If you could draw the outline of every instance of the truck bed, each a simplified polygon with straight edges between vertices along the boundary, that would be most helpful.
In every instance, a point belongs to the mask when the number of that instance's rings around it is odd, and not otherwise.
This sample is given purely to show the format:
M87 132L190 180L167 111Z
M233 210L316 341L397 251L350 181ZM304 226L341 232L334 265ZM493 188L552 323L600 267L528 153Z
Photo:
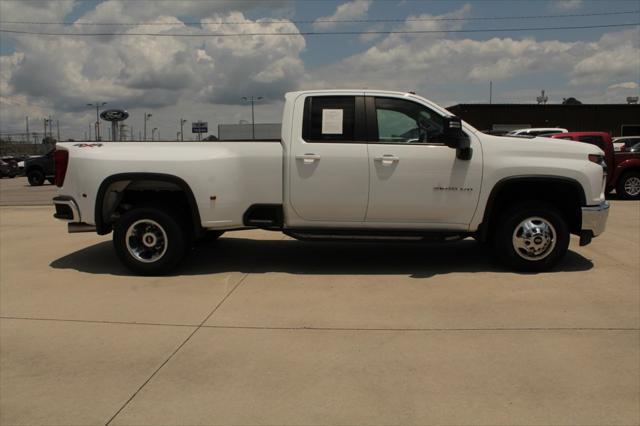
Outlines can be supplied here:
M282 184L283 154L282 145L273 141L257 141L212 142L80 142L58 143L59 147L70 151L70 161L64 185L59 192L63 194L86 194L77 201L83 214L82 221L94 225L95 202L99 188L106 179L115 175L139 174L175 176L187 183L193 194L199 210L202 226L206 228L241 226L242 214L253 204L282 204Z

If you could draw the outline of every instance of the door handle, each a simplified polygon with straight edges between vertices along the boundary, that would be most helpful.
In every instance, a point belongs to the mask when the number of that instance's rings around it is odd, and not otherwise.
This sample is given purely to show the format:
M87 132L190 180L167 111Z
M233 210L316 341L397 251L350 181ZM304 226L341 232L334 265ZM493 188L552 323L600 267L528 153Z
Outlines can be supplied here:
M376 157L375 156L374 161L381 162L383 165L387 165L399 162L400 158L394 155L390 154L384 154L386 155Z
M304 165L305 164L311 164L315 162L316 161L320 160L321 156L313 153L305 153L307 154L300 155L296 155L295 159L299 160L303 160Z

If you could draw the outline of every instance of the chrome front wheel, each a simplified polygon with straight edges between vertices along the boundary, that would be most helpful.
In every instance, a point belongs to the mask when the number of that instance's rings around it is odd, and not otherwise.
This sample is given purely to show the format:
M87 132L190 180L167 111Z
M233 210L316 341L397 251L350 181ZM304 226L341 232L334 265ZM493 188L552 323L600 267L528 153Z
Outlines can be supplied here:
M569 243L569 227L565 218L555 207L543 201L535 201L522 202L505 209L497 219L489 235L496 254L503 263L518 271L527 272L538 272L547 271L554 267L566 254Z
M549 221L541 217L530 217L520 222L516 227L512 236L512 241L513 247L517 254L524 259L530 261L535 261L543 259L549 255L555 247L557 239L555 227Z

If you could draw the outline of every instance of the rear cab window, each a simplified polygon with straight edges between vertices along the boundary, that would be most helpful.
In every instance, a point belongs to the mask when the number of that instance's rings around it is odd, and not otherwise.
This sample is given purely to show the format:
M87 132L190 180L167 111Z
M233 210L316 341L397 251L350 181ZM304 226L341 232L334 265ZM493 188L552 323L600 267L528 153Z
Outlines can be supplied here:
M303 139L307 142L347 142L364 141L363 97L359 96L312 96L305 100L303 127Z

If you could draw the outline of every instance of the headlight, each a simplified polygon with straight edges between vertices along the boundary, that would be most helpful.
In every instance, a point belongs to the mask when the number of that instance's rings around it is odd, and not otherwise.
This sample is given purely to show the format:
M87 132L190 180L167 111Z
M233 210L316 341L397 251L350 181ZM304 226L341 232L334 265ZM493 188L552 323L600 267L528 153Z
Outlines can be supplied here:
M607 169L607 165L605 161L605 159L603 155L593 154L589 154L588 157L589 161L590 161L599 165L603 168L603 169L606 174Z

